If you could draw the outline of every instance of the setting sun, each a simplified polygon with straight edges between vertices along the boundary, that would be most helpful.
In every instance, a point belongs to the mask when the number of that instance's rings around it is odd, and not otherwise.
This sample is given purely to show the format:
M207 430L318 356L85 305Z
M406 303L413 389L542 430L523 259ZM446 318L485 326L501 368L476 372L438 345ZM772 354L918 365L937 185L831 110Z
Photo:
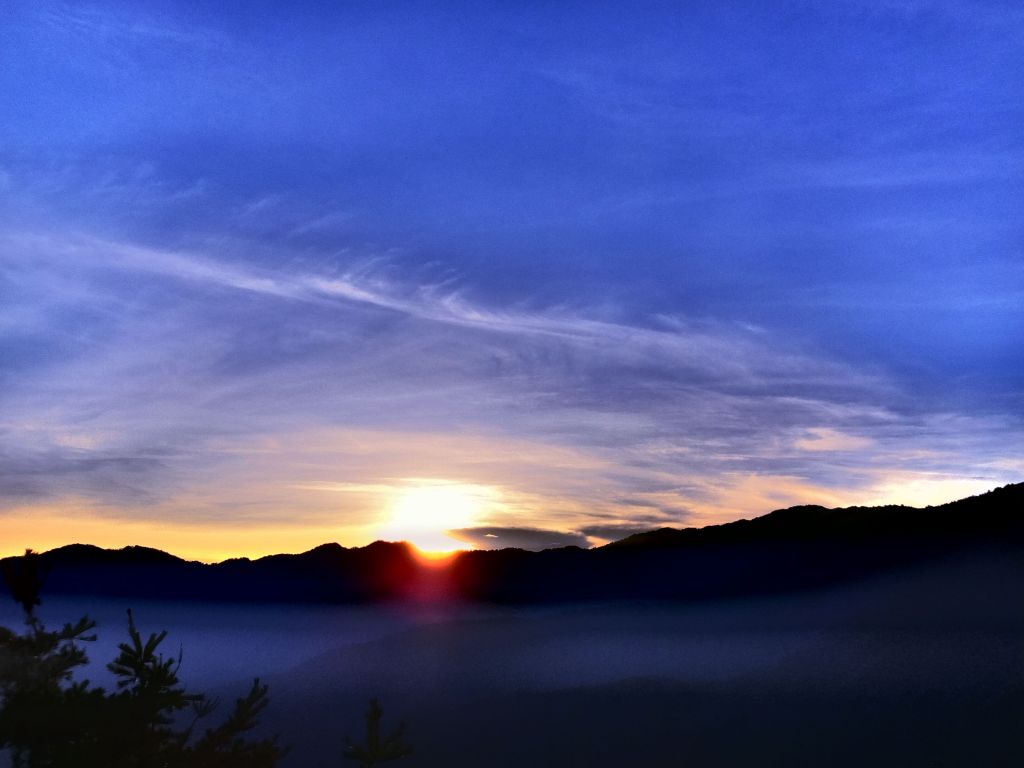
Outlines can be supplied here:
M413 485L396 493L380 536L388 540L406 540L422 552L442 554L468 548L466 543L450 535L450 531L477 525L492 492L485 487L453 483L438 482L429 484Z

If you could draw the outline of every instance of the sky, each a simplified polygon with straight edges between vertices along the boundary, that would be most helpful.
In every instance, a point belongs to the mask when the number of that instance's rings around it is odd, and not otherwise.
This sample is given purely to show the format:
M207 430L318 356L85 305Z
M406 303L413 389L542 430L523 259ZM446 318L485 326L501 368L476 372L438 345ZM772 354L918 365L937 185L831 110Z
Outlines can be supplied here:
M50 3L6 3L0 43L0 555L82 541L105 546L148 545L204 560L405 537L423 548L597 545L642 529L720 523L795 504L939 503L1024 478L1024 9L1016 2L897 0L652 3Z

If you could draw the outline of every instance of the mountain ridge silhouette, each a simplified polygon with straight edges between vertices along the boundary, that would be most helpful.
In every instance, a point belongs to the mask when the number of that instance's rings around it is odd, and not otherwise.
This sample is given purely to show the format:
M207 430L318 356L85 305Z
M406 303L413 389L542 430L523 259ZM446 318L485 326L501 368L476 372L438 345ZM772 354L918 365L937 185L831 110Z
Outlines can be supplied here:
M47 594L252 602L367 602L404 599L443 598L515 603L587 600L648 599L695 600L807 589L863 577L970 550L1006 550L1024 556L1024 482L940 505L924 507L896 506L828 508L809 504L776 510L761 516L700 528L664 528L636 534L596 548L565 547L534 552L520 549L474 550L457 554L446 568L424 566L407 543L377 541L359 548L327 542L302 553L233 558L209 564L186 560L158 549L136 546L108 550L88 544L70 544L42 553Z

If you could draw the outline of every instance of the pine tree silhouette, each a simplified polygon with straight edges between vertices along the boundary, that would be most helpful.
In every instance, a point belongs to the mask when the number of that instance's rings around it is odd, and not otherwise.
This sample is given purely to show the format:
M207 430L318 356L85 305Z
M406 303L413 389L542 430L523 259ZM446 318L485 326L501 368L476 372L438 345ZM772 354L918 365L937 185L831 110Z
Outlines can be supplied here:
M4 579L25 613L26 630L22 634L0 626L0 748L9 748L15 768L273 768L285 752L274 739L246 739L267 704L267 686L255 680L247 695L238 699L232 712L220 725L207 729L201 737L193 737L197 724L213 712L218 703L202 694L188 692L177 678L182 656L164 657L159 651L167 632L154 633L143 639L130 610L128 614L128 641L120 644L118 657L107 667L117 677L116 692L90 686L89 680L73 681L73 672L89 661L83 644L96 640L94 621L86 617L55 631L47 630L36 614L42 577L38 556L30 551L14 565L5 568ZM192 711L191 721L182 728L184 710Z
M367 768L402 758L412 754L413 748L403 742L405 723L401 722L392 733L382 738L380 734L380 723L384 712L374 697L370 701L366 716L366 743L362 745L355 744L347 737L343 753L345 758L361 761L360 765Z
M166 657L159 651L168 634L164 631L143 636L130 609L128 613L128 640L118 645L118 655L107 667L116 677L116 691L91 686L88 680L74 681L74 672L89 662L84 645L96 640L96 622L86 616L57 630L48 630L37 615L44 575L40 556L28 549L23 557L5 564L4 578L12 595L24 610L26 629L21 634L0 625L0 749L10 749L13 768L274 768L286 752L275 739L247 739L268 704L268 686L256 678L246 695L237 699L234 708L221 723L197 735L197 726L217 709L218 701L186 690L178 678L183 655ZM347 739L343 755L369 767L411 755L412 749L403 742L404 722L388 736L380 737L381 706L373 698L366 716L366 745L356 745Z
M27 615L32 615L36 606L40 604L39 595L42 587L43 577L42 567L40 563L40 556L31 549L27 549L23 557L10 561L4 561L3 566L3 577L13 598L20 604Z

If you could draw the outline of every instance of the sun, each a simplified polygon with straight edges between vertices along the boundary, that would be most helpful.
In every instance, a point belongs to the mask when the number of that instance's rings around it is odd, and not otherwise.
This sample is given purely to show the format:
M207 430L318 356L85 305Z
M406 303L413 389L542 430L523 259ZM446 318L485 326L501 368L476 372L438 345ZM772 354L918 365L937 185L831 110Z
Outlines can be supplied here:
M477 525L486 503L488 494L486 488L458 483L433 482L415 485L399 490L391 502L387 520L381 531L381 537L391 540L403 540L409 542L422 552L443 554L469 548L466 543L448 535L448 531Z

